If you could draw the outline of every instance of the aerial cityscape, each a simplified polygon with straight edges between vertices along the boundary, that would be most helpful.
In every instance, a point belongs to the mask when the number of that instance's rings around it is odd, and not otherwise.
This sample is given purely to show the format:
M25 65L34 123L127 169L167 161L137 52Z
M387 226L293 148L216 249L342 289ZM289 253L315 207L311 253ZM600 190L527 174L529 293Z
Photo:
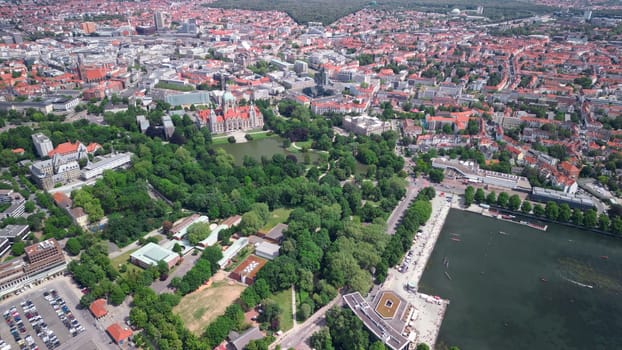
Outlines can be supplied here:
M0 310L6 322L0 328L0 350L21 349L297 350L616 349L622 344L622 54L622 3L605 0L452 1L406 0L320 0L78 1L0 0Z

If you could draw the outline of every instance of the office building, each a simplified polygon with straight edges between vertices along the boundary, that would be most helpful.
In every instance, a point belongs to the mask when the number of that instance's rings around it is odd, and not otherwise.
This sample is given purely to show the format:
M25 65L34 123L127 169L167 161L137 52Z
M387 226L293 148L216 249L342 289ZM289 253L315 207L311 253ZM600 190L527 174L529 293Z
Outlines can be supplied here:
M44 157L48 156L48 153L52 151L54 148L52 143L50 139L45 135L41 133L36 133L31 136L32 139L35 147L39 156L40 157Z
M156 29L156 31L160 31L165 29L164 18L164 14L161 12L156 12L154 15L154 22Z

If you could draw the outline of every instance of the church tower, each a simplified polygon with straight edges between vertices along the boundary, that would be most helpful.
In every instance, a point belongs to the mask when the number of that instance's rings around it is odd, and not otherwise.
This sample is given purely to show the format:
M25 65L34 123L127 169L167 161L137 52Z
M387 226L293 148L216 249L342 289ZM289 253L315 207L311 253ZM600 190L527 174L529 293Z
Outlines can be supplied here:
M255 110L255 106L253 100L250 101L249 112L250 126L251 128L255 128L257 125L256 115Z

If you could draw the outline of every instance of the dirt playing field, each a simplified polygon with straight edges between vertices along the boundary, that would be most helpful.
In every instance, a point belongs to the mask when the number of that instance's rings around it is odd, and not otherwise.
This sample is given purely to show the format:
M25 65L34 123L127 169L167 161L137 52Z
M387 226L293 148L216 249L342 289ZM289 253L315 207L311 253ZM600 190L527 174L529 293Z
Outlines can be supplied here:
M245 286L225 278L225 274L221 271L211 278L207 285L201 286L198 290L183 297L181 301L173 310L176 314L180 315L186 326L192 332L197 335L201 335L204 331L206 326L220 315L224 314L225 309L237 299L245 288Z

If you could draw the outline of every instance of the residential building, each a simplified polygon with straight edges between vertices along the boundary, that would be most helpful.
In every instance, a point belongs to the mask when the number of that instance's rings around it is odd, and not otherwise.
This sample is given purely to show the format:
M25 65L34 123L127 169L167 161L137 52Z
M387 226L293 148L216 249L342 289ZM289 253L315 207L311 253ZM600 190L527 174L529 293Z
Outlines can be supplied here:
M255 253L258 256L266 259L271 260L275 259L279 254L280 246L276 244L264 241L264 242L260 243L256 246Z
M160 12L155 12L154 15L154 24L156 28L157 31L160 31L165 29L164 17L164 13Z
M223 268L228 265L232 258L236 256L242 249L248 245L249 241L247 237L241 237L232 243L223 253L223 257L218 262L219 268Z
M526 177L480 169L477 163L470 161L464 161L449 159L440 157L438 158L432 158L432 165L434 168L447 169L451 169L457 172L470 182L483 183L492 186L520 191L529 192L531 191L531 185Z
M162 115L162 120L164 132L165 139L167 139L167 140L171 138L175 130L175 127L170 116L168 115L164 115L163 117Z
M384 122L379 119L375 117L365 116L351 117L353 116L347 116L343 118L342 127L346 130L350 131L358 135L362 135L381 134L382 132L391 130L391 124L388 122Z
M552 201L558 204L567 204L570 208L584 210L591 209L595 209L596 207L593 201L590 197L570 194L565 192L542 188L538 187L534 187L530 195L530 199L538 202L545 203Z
M256 275L263 267L268 261L264 259L253 255L251 255L240 264L230 275L230 277L242 283L249 285L253 284Z
M0 239L7 239L11 242L24 239L30 232L29 225L8 225L0 230Z
M10 249L12 245L10 241L8 239L4 238L0 239L0 257L4 256L9 250Z
M209 223L209 218L206 216L202 216L198 214L194 214L181 220L171 228L170 232L175 240L182 240L185 236L187 234L187 230L192 224L201 222L205 223Z
M264 239L274 243L279 244L281 243L284 237L283 235L283 231L287 229L288 225L282 223L278 223L280 224L275 225L268 233L264 235Z
M128 339L134 334L128 327L122 326L117 323L114 323L107 328L106 331L109 334L116 344L123 345L127 339Z
M232 346L234 350L241 350L245 349L248 344L253 340L258 340L264 337L263 333L259 329L259 327L252 327L240 334L236 332L232 331L229 333L228 337Z
M97 319L99 319L103 317L108 314L106 307L107 303L106 299L101 298L94 301L89 305L89 309L94 317Z
M164 248L152 242L150 242L130 255L130 261L139 266L145 268L152 266L157 266L159 261L164 261L170 269L180 260L179 254Z
M0 203L10 203L9 207L0 213L0 220L10 217L19 217L23 215L25 211L25 200L21 194L12 190L0 190Z

